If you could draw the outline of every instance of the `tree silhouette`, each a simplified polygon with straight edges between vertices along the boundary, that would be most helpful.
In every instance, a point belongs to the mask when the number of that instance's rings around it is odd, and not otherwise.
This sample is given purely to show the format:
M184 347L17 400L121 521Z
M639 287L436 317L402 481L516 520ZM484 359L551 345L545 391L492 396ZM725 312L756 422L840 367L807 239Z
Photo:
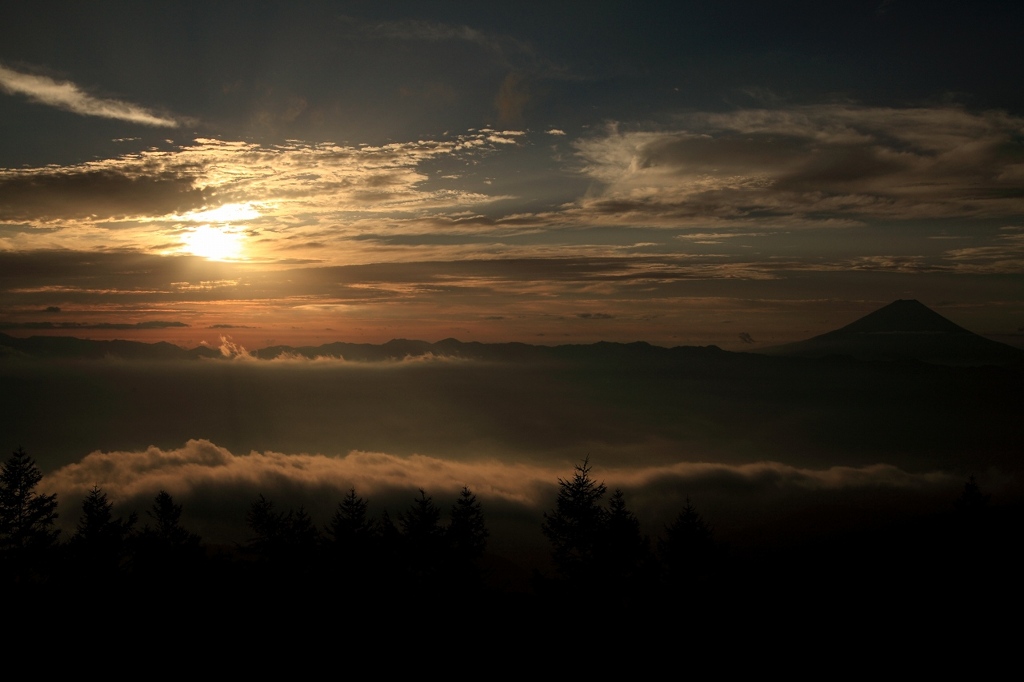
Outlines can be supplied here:
M658 553L668 591L677 595L688 593L692 594L714 576L714 572L717 552L713 536L713 530L687 497L685 505L671 524L666 527L665 534L658 542Z
M381 550L379 529L368 514L368 502L357 495L353 487L337 506L335 512L325 530L327 538L327 556L332 568L338 579L337 585L347 585L352 579L364 584L381 576L380 557Z
M442 535L442 530L440 525L441 517L441 511L423 489L419 489L420 496L403 512L399 512L399 528L405 537L416 542L423 541L428 541Z
M308 549L317 546L321 539L319 531L303 505L296 510L290 511L287 518L288 541L291 545Z
M158 582L165 590L169 582L185 582L194 576L204 555L200 536L185 529L180 523L182 508L166 491L162 490L156 495L152 507L146 513L154 525L146 524L136 538L135 568L142 578Z
M55 526L58 516L56 494L47 495L36 492L36 488L43 476L34 461L20 446L4 463L0 472L0 567L17 582L39 576L37 571L41 569L41 562L55 545L59 532Z
M581 464L575 465L575 472L572 480L558 479L559 489L554 511L544 513L542 531L552 545L552 558L556 569L562 578L572 581L591 579L599 554L607 513L601 505L601 501L606 492L606 486L592 479L589 458L585 458Z
M489 533L485 523L481 504L467 486L463 486L459 497L451 508L449 524L447 531L449 542L454 553L458 556L471 561L480 557L486 549Z
M286 518L286 543L293 561L300 570L307 573L315 568L314 564L318 563L322 540L319 530L304 506L300 506L297 510L289 512Z
M620 489L616 489L609 499L607 512L604 519L604 529L600 537L598 561L597 569L602 573L610 591L619 601L621 605L633 600L635 594L646 581L646 573L651 567L650 539L641 533L639 519L626 507L624 494Z
M403 539L402 535L388 511L384 509L381 514L378 523L379 537L377 557L382 570L379 579L390 579L399 577L403 571L403 564L405 560L403 553Z
M147 515L153 520L154 524L151 530L147 524L143 532L159 540L162 544L173 547L189 546L199 544L200 540L199 536L188 531L180 525L180 519L183 509L181 505L175 504L171 495L162 489L157 495L151 509L147 511Z
M399 513L398 526L400 531L402 552L405 567L412 582L421 586L440 573L443 558L445 533L441 523L441 510L421 488L420 495L404 512Z
M281 554L286 550L290 553L300 550L308 550L318 544L320 535L304 507L286 512L275 511L273 502L261 495L251 504L246 516L247 524L254 534L249 541L250 546L266 556Z
M319 531L303 507L285 512L277 511L272 502L261 494L251 504L246 516L246 522L253 534L248 541L249 552L272 573L293 578L300 575L309 576L317 569L321 542Z
M468 487L464 485L459 496L451 508L446 532L448 557L448 577L453 586L464 591L477 587L481 577L478 561L486 549L489 533L485 523L481 504Z
M954 502L954 513L946 542L948 547L946 565L956 580L971 583L976 587L981 586L997 567L1001 568L1007 563L999 560L1000 550L1009 544L1000 525L997 510L991 503L991 495L984 493L972 474L964 484L961 494ZM1015 528L1009 535L1016 534Z
M257 554L265 558L275 553L276 547L281 541L285 519L285 515L275 510L273 503L261 493L251 504L246 514L246 523L253 534L248 541L248 546Z
M362 498L357 496L354 487L339 504L330 522L326 528L326 533L338 551L344 553L367 551L375 534L375 527L368 515L368 503Z
M126 568L125 564L129 556L128 549L128 541L132 534L138 516L133 512L127 519L115 518L113 514L113 505L108 501L107 496L98 486L94 486L82 502L82 510L75 532L70 542L73 557L83 577L88 577L92 579L113 580L119 572Z
M976 480L975 476L971 475L965 483L961 495L954 503L955 509L961 521L968 524L979 523L989 513L991 496L982 492Z

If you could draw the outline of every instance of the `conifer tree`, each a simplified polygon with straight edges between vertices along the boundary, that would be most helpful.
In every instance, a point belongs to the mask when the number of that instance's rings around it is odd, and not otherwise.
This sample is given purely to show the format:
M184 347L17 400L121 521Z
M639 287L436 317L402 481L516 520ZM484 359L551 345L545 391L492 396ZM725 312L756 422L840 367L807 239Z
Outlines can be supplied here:
M276 510L273 503L262 494L251 504L246 516L246 522L253 534L248 541L248 548L258 561L248 566L251 576L267 586L267 598L289 598L289 585L296 580L308 581L319 578L322 566L320 561L321 539L319 531L304 507L285 512Z
M368 516L368 503L362 498L357 496L354 487L339 504L326 530L327 534L337 549L347 552L366 549L374 533L374 525Z
M285 544L289 550L293 561L300 570L306 570L318 561L322 538L316 525L303 505L296 510L289 512L286 518L286 531Z
M256 501L252 502L246 516L246 523L254 534L249 540L249 546L264 558L277 559L287 556L294 561L299 555L308 557L313 554L320 541L320 535L310 516L303 507L285 512L276 511L272 502L260 493Z
M399 513L398 526L400 530L400 545L405 567L412 582L422 587L423 583L435 577L441 569L443 554L444 530L441 525L441 510L421 488L419 497L403 512Z
M671 525L666 527L665 536L658 541L658 553L665 575L670 587L674 586L679 589L687 589L712 577L716 555L716 550L712 528L705 520L687 497L685 505Z
M405 512L399 513L399 527L404 535L414 537L434 536L440 533L440 526L441 512L430 496L426 496L424 489L419 489L420 494Z
M274 509L274 504L261 493L251 504L246 514L246 523L253 534L248 541L249 548L265 558L275 553L276 547L279 544L285 522L285 516Z
M420 489L420 496L404 512L399 512L399 528L408 545L421 546L435 545L443 532L441 525L441 512L430 496L426 496L424 490Z
M378 525L379 533L380 559L383 566L390 572L394 572L401 558L402 535L388 511L384 509L381 514Z
M198 545L200 541L199 536L182 527L180 521L183 509L181 505L175 504L173 498L165 491L161 489L155 498L152 508L146 514L152 519L154 524L152 528L147 525L143 532L159 541L163 545L170 547L180 547Z
M592 479L589 458L585 458L582 463L575 466L575 472L572 480L558 479L559 490L554 511L545 512L542 531L552 545L552 559L562 578L573 580L593 577L593 571L598 554L607 514L601 503L607 489L605 485Z
M34 460L19 447L4 463L0 472L0 568L20 582L38 568L43 555L55 546L59 531L55 526L58 517L56 494L40 494L35 489L43 477Z
M339 580L336 584L345 585L352 579L364 584L368 581L376 581L381 575L381 565L382 545L378 527L368 515L368 503L356 494L353 487L339 504L325 530L327 538L327 555Z
M128 542L133 532L137 517L134 512L124 519L114 517L112 503L108 501L107 496L98 486L94 486L82 502L82 511L71 544L73 556L85 573L94 578L112 578L121 569L128 556Z
M486 548L489 532L485 523L481 504L467 486L463 486L459 497L451 508L449 524L447 531L449 542L455 555L460 558L471 561L480 557Z
M146 513L154 525L146 524L136 538L135 551L135 571L146 579L158 583L159 589L166 590L171 582L177 584L191 577L200 564L203 554L200 536L189 531L181 525L182 506L176 503L166 491L161 490L156 496L152 507Z
M624 495L621 489L616 489L609 499L604 532L602 536L600 563L610 582L620 585L625 589L640 579L641 572L648 566L650 555L650 543L648 538L641 533L639 520L626 506Z

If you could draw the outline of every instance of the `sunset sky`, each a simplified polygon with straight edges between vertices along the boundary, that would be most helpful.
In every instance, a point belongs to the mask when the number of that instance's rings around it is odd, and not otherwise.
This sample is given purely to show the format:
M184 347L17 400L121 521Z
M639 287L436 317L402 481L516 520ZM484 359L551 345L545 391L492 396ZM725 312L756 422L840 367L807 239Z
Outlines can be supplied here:
M915 298L970 330L1012 342L1024 327L1024 62L1019 53L1024 9L1006 2L938 3L879 0L875 2L553 3L386 2L18 3L0 10L0 329L19 336L42 333L215 345L222 336L247 346L403 339L556 343L642 340L665 346L715 344L730 350L795 340L839 327L897 298Z

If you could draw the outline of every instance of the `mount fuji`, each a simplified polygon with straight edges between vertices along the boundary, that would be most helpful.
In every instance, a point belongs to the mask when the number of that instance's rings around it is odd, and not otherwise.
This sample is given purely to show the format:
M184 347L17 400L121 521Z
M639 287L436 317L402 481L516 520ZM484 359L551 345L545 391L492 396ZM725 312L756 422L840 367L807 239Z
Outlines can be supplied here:
M895 301L843 327L803 341L761 349L757 352L769 355L806 357L849 356L857 359L877 361L909 360L945 365L1024 365L1024 350L983 337L956 324L916 300Z

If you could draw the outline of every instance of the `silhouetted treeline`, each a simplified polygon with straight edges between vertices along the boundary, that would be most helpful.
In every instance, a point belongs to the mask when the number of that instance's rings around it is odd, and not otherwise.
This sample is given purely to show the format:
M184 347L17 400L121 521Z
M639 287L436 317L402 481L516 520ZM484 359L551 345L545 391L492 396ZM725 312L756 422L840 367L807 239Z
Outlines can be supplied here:
M582 599L588 608L575 614L584 621L595 613L723 613L738 606L843 604L859 607L898 595L921 607L954 586L977 599L1017 579L1021 561L1018 516L996 506L971 477L945 514L880 531L876 528L767 552L756 560L735 558L689 499L655 539L645 535L622 490L610 491L593 477L589 459L577 465L571 478L559 479L559 490L539 529L550 544L550 569L535 569L526 589L509 587L486 561L489 535L483 506L467 486L449 508L443 509L423 490L393 517L386 511L372 518L368 501L351 488L324 526L317 525L303 507L284 509L260 494L245 511L248 539L231 548L211 548L181 523L182 507L161 490L143 515L117 516L103 489L95 486L83 500L74 533L62 539L56 527L57 496L36 490L42 477L33 459L19 448L0 469L0 578L10 591L29 600L39 593L92 600L129 599L141 607L150 604L216 608L256 618L260 609L273 604L312 609L373 608L377 610L421 608L433 613L488 609L505 613L553 614Z

